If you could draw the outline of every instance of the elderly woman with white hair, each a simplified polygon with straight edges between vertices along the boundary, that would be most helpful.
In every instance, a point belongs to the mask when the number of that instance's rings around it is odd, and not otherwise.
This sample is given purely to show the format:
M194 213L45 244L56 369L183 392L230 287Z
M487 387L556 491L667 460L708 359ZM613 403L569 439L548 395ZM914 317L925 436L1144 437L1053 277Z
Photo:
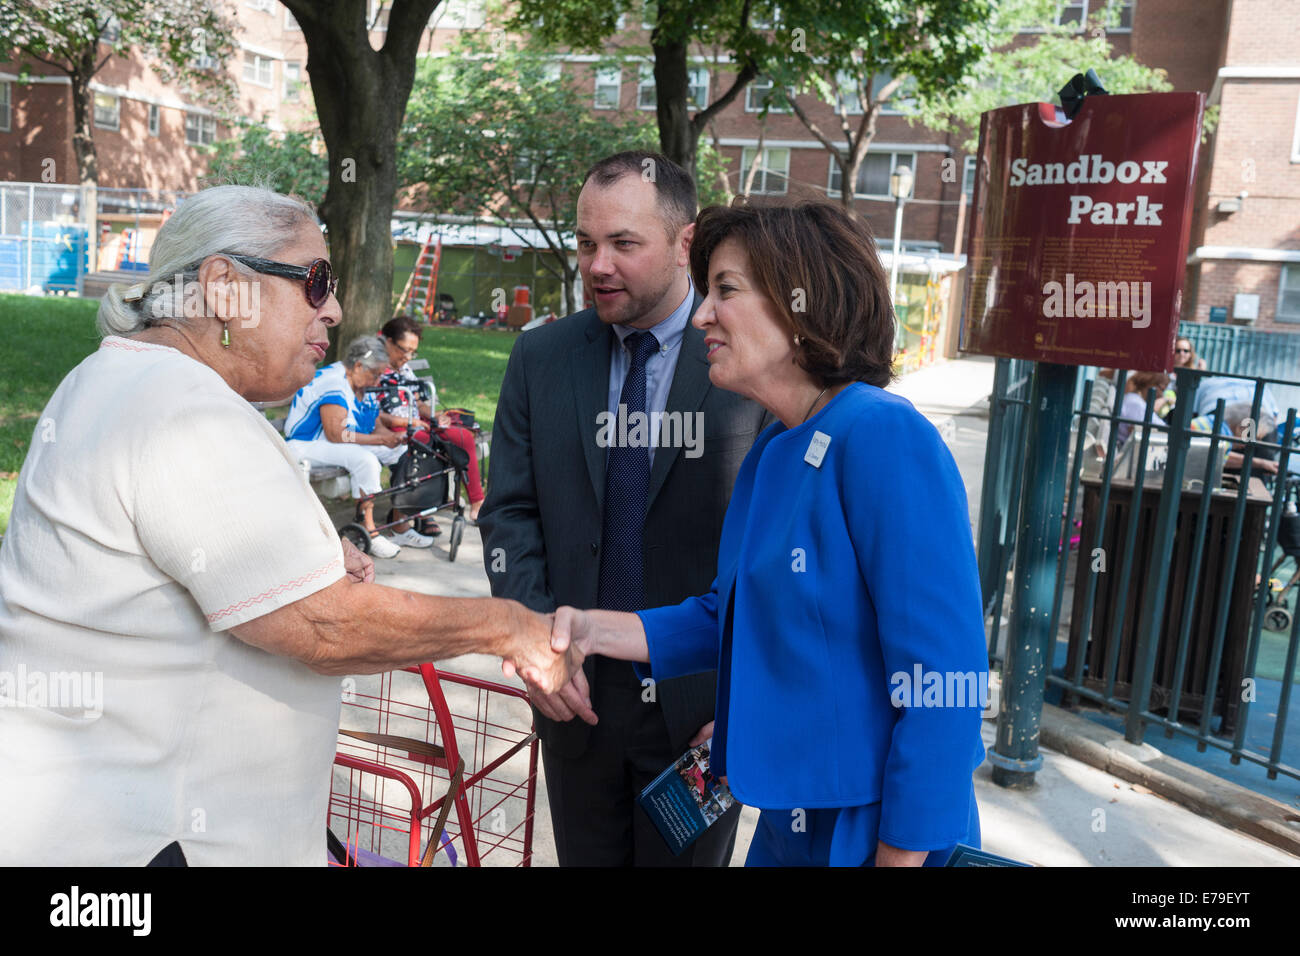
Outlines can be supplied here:
M340 361L319 369L312 381L297 392L286 419L284 432L290 451L297 459L340 466L348 470L352 496L357 499L381 491L381 465L394 466L405 452L404 433L406 422L380 410L379 405L365 390L376 386L389 364L389 355L378 338L366 335L349 343ZM417 533L409 524L396 526L388 537L375 534L372 499L361 502L361 521L371 534L370 553L381 558L393 558L403 545L424 549L432 545L434 538ZM394 508L393 518L400 521L404 514Z
M283 400L309 381L341 316L325 240L311 207L298 200L251 187L221 186L186 198L156 236L148 280L128 291L114 286L100 304L101 346L63 379L40 418L57 423L57 441L34 441L20 473L9 529L0 553L0 673L26 676L0 685L0 864L324 864L327 800L341 701L340 675L371 673L467 653L489 653L557 689L565 661L548 648L550 621L509 600L436 598L377 585L369 559L338 537L281 438L249 402ZM93 707L69 697L67 675L83 675L98 688Z

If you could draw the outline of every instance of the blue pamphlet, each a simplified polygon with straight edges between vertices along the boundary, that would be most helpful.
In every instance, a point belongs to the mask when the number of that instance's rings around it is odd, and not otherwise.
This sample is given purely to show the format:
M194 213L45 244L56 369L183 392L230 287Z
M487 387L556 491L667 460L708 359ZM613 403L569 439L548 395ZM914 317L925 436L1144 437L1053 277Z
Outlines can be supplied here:
M973 848L962 844L958 844L944 865L948 867L1031 867L1031 864L1021 862Z
M664 838L674 855L678 855L721 817L735 802L728 788L708 771L711 738L700 745L692 748L666 769L641 792L639 802Z

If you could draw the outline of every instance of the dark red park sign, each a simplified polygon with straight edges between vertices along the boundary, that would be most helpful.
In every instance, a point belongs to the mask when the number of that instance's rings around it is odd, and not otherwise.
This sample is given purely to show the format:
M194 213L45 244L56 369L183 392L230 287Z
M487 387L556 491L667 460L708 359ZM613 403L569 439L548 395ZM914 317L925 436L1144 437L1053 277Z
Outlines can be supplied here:
M974 197L961 349L968 352L1068 364L1165 371L1172 369L1172 349L1180 312L1204 95L1195 92L1089 96L1071 122L1061 125L1051 104L1026 104L983 113Z

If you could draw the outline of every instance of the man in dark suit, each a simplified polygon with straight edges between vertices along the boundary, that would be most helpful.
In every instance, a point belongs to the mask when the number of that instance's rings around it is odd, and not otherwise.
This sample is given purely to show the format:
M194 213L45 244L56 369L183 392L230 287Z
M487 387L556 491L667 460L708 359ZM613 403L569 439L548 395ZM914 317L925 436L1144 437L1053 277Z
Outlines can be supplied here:
M687 272L696 202L689 174L659 154L637 151L609 157L589 170L577 203L578 259L584 287L596 306L520 336L510 356L493 429L490 486L479 520L492 592L546 613L561 605L635 610L673 604L708 591L714 578L722 521L739 465L768 418L760 406L710 385L703 334L689 323L700 301ZM563 694L533 696L560 865L727 865L733 849L739 806L675 859L635 798L714 718L715 672L656 683L638 681L630 663L599 658L585 662L583 672Z

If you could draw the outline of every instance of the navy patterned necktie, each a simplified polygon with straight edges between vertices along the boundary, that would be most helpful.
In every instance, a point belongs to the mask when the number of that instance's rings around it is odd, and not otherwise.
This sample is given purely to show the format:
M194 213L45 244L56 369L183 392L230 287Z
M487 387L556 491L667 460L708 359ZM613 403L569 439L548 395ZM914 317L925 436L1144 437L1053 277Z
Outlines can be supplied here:
M624 447L612 441L608 453L597 605L601 608L626 611L643 609L643 565L642 542L650 469L650 457L648 447ZM620 408L613 427L618 428L618 418L646 412L647 391L646 362L659 348L659 344L651 332L639 331L628 335L624 343L632 358L620 397Z

